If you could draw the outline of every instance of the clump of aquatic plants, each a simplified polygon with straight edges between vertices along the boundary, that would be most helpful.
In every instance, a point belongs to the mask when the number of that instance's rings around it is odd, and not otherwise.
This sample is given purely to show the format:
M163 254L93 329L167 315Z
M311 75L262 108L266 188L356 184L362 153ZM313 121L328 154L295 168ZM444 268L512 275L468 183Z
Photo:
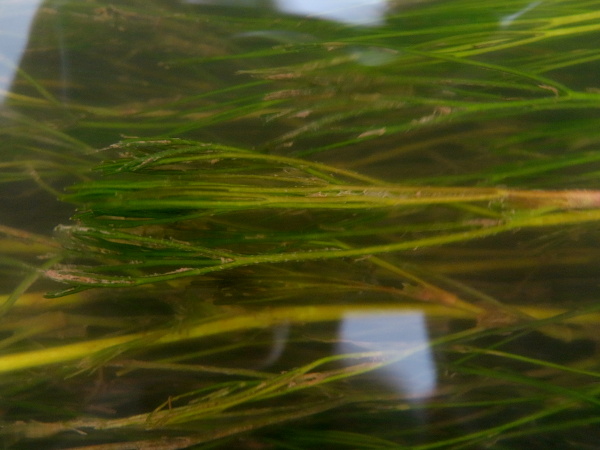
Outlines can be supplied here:
M564 415L573 408L597 403L596 373L589 367L572 367L502 350L502 340L489 347L476 344L488 336L510 334L505 343L533 332L562 342L587 336L587 324L596 320L595 306L574 310L503 304L488 296L385 255L415 249L462 243L513 231L590 223L600 219L599 192L578 190L547 191L468 187L458 188L395 185L320 163L209 144L174 139L157 141L129 141L112 146L104 152L116 154L98 167L95 179L73 186L62 198L79 206L74 225L57 229L63 261L50 260L44 275L72 287L51 296L69 299L66 310L108 300L103 292L83 295L90 288L108 288L122 303L143 302L129 318L97 317L57 311L11 323L10 328L41 336L61 332L88 334L90 329L120 331L38 349L23 347L0 358L3 373L67 362L61 372L72 377L79 371L111 371L131 380L139 371L204 374L200 386L183 377L190 390L168 395L151 410L116 418L74 417L51 423L13 423L3 430L9 437L48 437L74 429L97 436L103 431L129 430L139 446L169 429L178 434L194 423L193 433L164 440L165 448L179 448L306 416L352 404L365 404L365 414L381 414L401 400L398 396L362 388L364 374L401 361L428 348L447 354L458 385L477 376L486 382L469 393L475 397L499 383L514 402L530 413L482 431L447 439L447 443L479 440L545 416ZM433 323L461 319L474 325L449 334L435 331L431 342L322 357L315 348L299 358L309 360L282 373L246 368L247 355L231 366L227 356L269 340L232 344L223 341L210 350L189 350L185 342L200 343L207 339L298 323L325 323L342 319L347 312L369 314L379 311L424 311ZM578 390L540 378L469 363L472 359L492 357L539 367L543 373L570 374L591 380ZM506 400L477 400L468 408L495 407L474 422L492 420ZM158 308L156 302L170 304L179 323L164 322L159 314L142 312ZM291 336L289 348L318 346L320 338ZM345 300L343 294L359 290L369 293L361 299ZM550 393L565 399L556 406L543 407ZM216 353L223 365L199 364L197 358L214 358ZM536 388L529 396L519 397L520 385ZM312 439L344 441L344 435L317 436ZM355 278L359 272L371 272L372 282ZM459 408L463 403L450 401L444 408ZM433 225L427 217L446 217ZM346 387L337 381L357 379ZM47 299L41 309L55 308ZM232 380L218 381L218 374Z
M600 218L600 192L588 190L543 191L501 188L408 186L383 182L357 173L301 159L265 154L223 146L174 139L157 141L131 141L111 146L120 156L97 167L100 179L73 186L63 200L77 204L76 225L59 228L66 248L75 256L90 261L88 265L52 269L46 273L52 279L73 285L75 290L90 287L127 287L194 277L246 266L351 258L366 259L382 254L472 240L508 231L592 222ZM440 209L436 223L422 213L432 208Z
M79 60L106 66L106 79L97 79L95 92L83 92L80 82L68 87L76 96L63 99L53 81L30 74L27 56L5 104L3 136L8 147L0 181L15 192L24 183L75 208L70 224L43 223L38 227L0 224L3 296L0 300L0 437L7 448L51 447L108 449L145 448L506 448L562 443L582 446L597 443L598 376L597 225L600 215L597 120L593 114L600 104L596 80L582 75L573 82L571 69L592 73L599 56L591 38L600 30L595 2L503 2L501 6L463 0L404 9L391 4L387 26L359 30L318 21L258 13L251 21L220 10L179 12L153 2L129 1L111 8L96 1L45 7L38 19L43 22L59 14L76 28L90 31L73 48ZM368 330L341 353L331 350L342 341L335 328L347 316L382 314L421 314L427 319L430 341L378 342L377 330ZM436 390L420 397L389 389L378 376L388 367L405 364L421 352L431 352L438 367ZM32 39L32 57L57 55L45 39ZM110 28L110 52L97 51L98 33ZM198 26L209 27L210 37L197 44ZM158 26L173 39L153 41ZM145 84L122 76L126 67L133 71ZM139 43L134 53L125 37Z

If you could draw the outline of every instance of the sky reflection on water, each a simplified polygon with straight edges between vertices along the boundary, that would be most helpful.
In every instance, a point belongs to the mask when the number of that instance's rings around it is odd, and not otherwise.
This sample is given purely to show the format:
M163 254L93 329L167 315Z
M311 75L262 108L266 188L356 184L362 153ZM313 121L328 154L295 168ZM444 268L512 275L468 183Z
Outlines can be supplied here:
M344 354L367 350L372 351L405 350L409 356L396 363L385 367L378 372L381 380L387 387L408 398L424 398L434 393L437 382L437 372L434 357L430 347L428 347L429 335L425 315L421 312L411 312L401 313L383 311L377 314L349 314L342 321L339 331L339 342L336 349L337 353Z

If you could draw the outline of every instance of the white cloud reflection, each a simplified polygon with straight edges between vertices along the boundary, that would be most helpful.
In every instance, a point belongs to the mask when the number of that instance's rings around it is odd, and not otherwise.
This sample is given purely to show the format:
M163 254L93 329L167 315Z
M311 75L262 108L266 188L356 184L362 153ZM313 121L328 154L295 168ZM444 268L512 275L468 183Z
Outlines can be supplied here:
M0 0L0 104L5 96L5 92L10 86L28 41L30 27L40 4L42 0Z
M437 381L437 372L433 354L428 346L429 338L425 315L419 312L395 313L384 312L376 314L349 314L343 319L339 332L339 343L336 350L339 354L353 353L365 348L374 351L384 351L393 349L406 350L409 355L398 362L386 366L379 371L381 382L407 398L416 399L427 397L435 392ZM410 349L422 349L412 353Z
M365 25L370 26L379 25L383 22L387 8L387 0L273 0L269 6L284 13L301 15L309 17L315 17L355 25ZM259 7L263 7L270 2L255 0L182 0L186 3L197 4L208 4L224 6Z
M360 25L381 25L387 9L387 0L277 0L278 8L283 12L317 17L349 24Z

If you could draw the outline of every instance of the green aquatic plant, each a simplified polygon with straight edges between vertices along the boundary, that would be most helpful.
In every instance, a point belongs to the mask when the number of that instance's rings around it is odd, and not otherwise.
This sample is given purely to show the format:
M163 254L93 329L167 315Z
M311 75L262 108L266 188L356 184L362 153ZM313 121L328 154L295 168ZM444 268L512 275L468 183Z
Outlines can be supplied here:
M536 389L570 399L559 408L539 409L530 416L492 428L498 433L546 416L560 415L580 402L596 405L596 390L576 390L509 372L488 369L466 361L484 356L511 359L561 373L595 379L600 375L590 368L577 368L470 344L489 336L538 331L551 338L567 341L586 336L586 326L597 320L597 306L577 311L503 304L487 296L386 256L390 253L466 242L517 230L584 224L599 221L598 192L586 190L544 191L470 187L457 188L397 185L320 163L217 145L175 139L155 141L129 141L113 145L103 152L108 157L85 182L73 186L62 198L79 206L74 225L59 228L57 238L65 251L41 267L47 278L71 285L70 289L52 294L82 307L104 299L102 293L85 296L82 291L92 288L137 288L125 297L142 299L157 295L172 298L176 309L187 315L176 325L146 316L144 328L136 330L135 321L70 313L50 312L11 323L14 335L0 343L6 347L25 339L70 328L120 329L120 333L37 349L25 348L0 357L0 371L6 373L76 361L75 372L114 368L127 375L142 370L204 373L255 379L210 386L171 397L155 410L114 419L75 418L49 424L17 423L5 427L4 435L30 438L56 435L74 429L94 434L106 430L129 429L135 435L145 428L161 430L191 422L218 422L237 415L233 428L224 425L183 438L163 442L165 446L198 443L356 403L398 401L380 394L340 393L334 382L356 377L400 362L427 349L470 355L468 359L450 364L451 370L467 379L472 376ZM295 323L325 323L343 319L348 314L371 314L384 311L404 314L417 311L434 320L468 320L478 326L403 348L324 357L280 375L258 370L184 362L197 357L193 353L146 359L157 350L213 337ZM218 289L218 296L234 296L220 306L201 298L209 285L242 276L253 280L237 281L246 293ZM296 407L256 409L251 405L275 398L280 402L306 389L310 394ZM374 270L379 282L356 281L354 272L339 272L349 261L358 273ZM359 303L342 301L334 294L359 290L373 293ZM4 309L20 307L16 301L31 282L26 280L22 288L5 300ZM482 432L441 441L440 446L488 436ZM316 400L313 390L330 384L327 402ZM447 216L445 222L418 221L432 215ZM344 368L330 367L334 361L359 361ZM316 288L316 304L304 296ZM513 401L540 403L540 396ZM215 349L224 357L233 349ZM45 241L25 233L20 238ZM46 300L41 309L57 308ZM250 275L235 272L251 266ZM6 235L19 235L5 228ZM46 242L52 250L56 241Z
M0 439L6 448L48 447L109 449L126 448L517 448L548 444L590 446L597 442L598 377L597 224L600 219L597 115L600 99L594 74L599 57L593 41L599 30L596 1L423 2L411 6L392 1L384 26L360 28L248 9L241 16L226 8L184 7L134 0L111 6L96 1L48 3L38 14L37 25L53 31L57 16L70 27L56 46L44 34L33 36L1 112L3 145L0 179L6 205L32 204L64 209L63 217L29 218L30 210L7 213L0 224ZM425 394L391 388L388 372L426 355L437 365L435 389ZM348 338L339 331L348 318L376 318L384 315L398 322ZM72 54L82 69L62 73L60 81L36 72L36 60L50 68L60 54ZM413 316L423 319L428 339L393 334Z
M514 190L504 188L403 186L386 183L352 172L299 159L256 153L229 147L178 140L156 141L133 141L109 147L122 156L97 167L102 179L74 186L63 199L78 204L75 226L61 228L65 246L75 255L101 264L96 266L55 268L46 273L50 278L74 285L76 290L88 287L124 287L197 276L250 265L327 260L337 258L370 258L379 254L471 240L517 229L584 223L599 220L600 192L587 190L556 191ZM454 220L432 226L428 221L419 224L417 217L430 207L437 207ZM394 236L412 232L413 238L395 241ZM355 218L357 212L363 212L359 224ZM393 222L411 223L393 226Z

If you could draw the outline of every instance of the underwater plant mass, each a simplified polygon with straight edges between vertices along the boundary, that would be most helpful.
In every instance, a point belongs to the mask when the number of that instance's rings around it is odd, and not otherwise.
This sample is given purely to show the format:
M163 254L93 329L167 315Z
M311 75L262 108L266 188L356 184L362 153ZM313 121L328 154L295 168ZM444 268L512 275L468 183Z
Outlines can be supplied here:
M23 55L12 64L14 77L2 92L0 130L5 148L0 164L0 441L5 449L49 448L82 449L437 449L594 448L600 440L599 269L600 184L598 50L594 43L600 32L600 1L390 1L364 24L330 11L308 15L269 3L125 1L114 4L96 0L86 2L47 1L37 10ZM26 9L14 4L0 14L20 18Z

